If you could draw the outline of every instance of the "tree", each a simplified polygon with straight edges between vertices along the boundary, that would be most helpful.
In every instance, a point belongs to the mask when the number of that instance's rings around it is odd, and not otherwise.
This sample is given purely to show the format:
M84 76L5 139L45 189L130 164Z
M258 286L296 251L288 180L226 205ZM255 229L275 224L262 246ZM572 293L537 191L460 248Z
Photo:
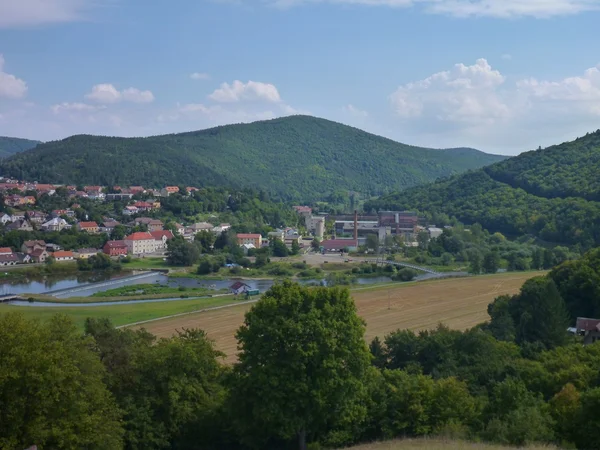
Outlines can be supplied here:
M542 267L545 269L551 269L555 264L555 259L552 250L548 249L544 249Z
M377 252L379 248L379 240L378 235L374 234L368 234L366 240L366 245L368 249L373 250Z
M196 263L199 259L200 253L196 245L187 242L181 237L177 237L167 241L167 264L175 266L190 266Z
M477 253L475 253L470 256L470 260L469 273L475 274L476 275L480 274L482 270L483 260L480 253L479 255L478 251Z
M291 249L291 254L294 255L298 255L300 252L300 247L297 240L293 240L292 242Z
M324 429L347 417L358 423L366 412L363 405L365 389L363 382L370 364L370 353L363 339L365 327L364 322L357 316L355 306L347 289L335 288L307 288L287 281L282 284L273 286L246 315L244 324L236 334L239 344L239 361L234 367L231 391L232 409L237 427L244 441L258 448L283 447L267 443L273 436L286 441L295 437L301 450L306 449L306 441L318 436Z
M426 250L428 246L430 238L430 234L426 231L422 231L417 234L417 241L419 246L422 250Z
M204 253L212 253L216 239L215 234L207 230L203 230L195 235L194 239L201 247L201 251Z
M493 274L497 273L499 267L500 261L500 255L496 252L488 252L484 258L482 267L484 272L489 274Z
M315 250L319 250L320 246L320 240L316 237L312 240L311 245L311 247Z
M0 316L0 402L0 448L21 449L34 445L44 448L91 448L108 450L122 448L123 430L120 423L121 415L113 399L103 382L106 371L92 349L92 339L83 337L71 320L58 314L45 323L27 320L21 314L9 313Z
M123 239L127 234L127 228L120 224L114 227L112 232L110 236L111 240L123 240Z
M285 257L289 255L289 251L287 247L284 242L279 239L275 238L274 238L270 241L269 245L271 249L271 254L272 252L273 256L280 257Z
M538 247L537 247L533 250L532 255L531 264L531 268L537 270L543 267L543 257L544 253L542 249Z
M54 256L52 255L50 255L46 258L45 263L46 265L51 266L55 264L56 262L56 260Z

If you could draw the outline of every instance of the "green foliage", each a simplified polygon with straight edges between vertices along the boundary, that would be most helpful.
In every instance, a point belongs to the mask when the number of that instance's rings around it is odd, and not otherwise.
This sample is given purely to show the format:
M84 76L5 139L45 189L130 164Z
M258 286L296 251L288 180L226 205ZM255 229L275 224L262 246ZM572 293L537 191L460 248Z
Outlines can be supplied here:
M119 270L121 267L120 263L112 260L109 256L103 253L98 253L93 255L87 259L78 259L77 263L79 270L85 271L90 270Z
M13 155L33 148L40 144L40 141L37 141L25 139L0 136L0 158L5 158Z
M271 252L272 255L278 257L284 257L288 256L290 252L284 242L279 239L275 238L274 238L270 240L269 245Z
M600 219L600 187L597 174L600 170L600 132L595 132L579 139L542 150L525 153L505 161L462 175L457 176L428 185L389 195L365 204L365 210L389 209L396 210L419 209L432 214L443 213L453 216L466 223L480 222L485 228L508 235L533 235L543 240L557 243L578 244L584 248L600 245L600 235L597 231L597 224ZM535 255L536 266L541 267L539 255ZM548 261L544 266L550 268L553 264Z
M196 263L200 256L200 252L197 246L193 243L186 242L182 237L177 237L167 241L167 264L174 266L190 266Z
M417 271L411 268L405 267L406 268L399 269L392 277L393 280L398 281L408 282L413 280L417 277L418 273Z
M244 324L237 332L240 350L239 361L235 366L231 396L235 422L244 440L257 448L268 448L269 436L289 440L306 435L310 439L322 433L327 427L345 420L360 422L366 413L363 403L366 394L364 382L370 361L368 350L363 339L365 325L356 313L356 309L347 290L320 288L310 289L288 282L271 288L246 315Z
M1 165L2 174L43 182L104 185L127 184L161 187L166 184L208 186L258 187L285 199L325 200L335 191L356 191L368 195L375 195L420 184L453 174L480 167L505 158L468 149L435 150L408 146L337 123L309 116L293 116L268 121L225 126L194 132L144 138L122 138L81 135L39 145L34 151L15 156Z
M19 314L2 314L0 318L0 449L23 449L35 444L41 448L90 448L111 450L121 448L123 431L121 424L121 413L103 382L106 373L100 361L91 350L92 344L91 340L82 336L71 321L64 316L56 316L45 324L27 320Z

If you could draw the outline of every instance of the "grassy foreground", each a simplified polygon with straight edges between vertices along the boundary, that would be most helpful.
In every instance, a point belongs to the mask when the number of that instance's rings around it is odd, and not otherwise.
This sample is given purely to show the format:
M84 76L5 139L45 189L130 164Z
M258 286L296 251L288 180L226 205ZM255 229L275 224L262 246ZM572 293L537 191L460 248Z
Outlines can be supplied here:
M78 327L82 328L86 318L90 317L95 318L108 317L117 326L178 314L196 311L212 307L225 305L244 300L242 296L238 301L232 296L223 297L144 303L105 306L75 307L49 307L19 306L0 304L0 313L18 312L30 319L38 319L45 320L58 313L67 315L72 318Z
M348 450L508 450L515 448L498 445L478 443L472 443L463 441L439 439L409 439L402 440L379 442L353 447ZM548 450L557 449L557 447L537 445L522 447L531 450Z

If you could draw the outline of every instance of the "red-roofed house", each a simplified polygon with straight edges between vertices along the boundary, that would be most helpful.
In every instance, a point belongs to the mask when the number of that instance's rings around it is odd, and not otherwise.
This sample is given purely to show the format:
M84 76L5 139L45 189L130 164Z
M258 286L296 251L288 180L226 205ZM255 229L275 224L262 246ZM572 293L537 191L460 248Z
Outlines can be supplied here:
M143 201L136 201L133 206L137 208L140 211L148 211L154 209L154 205L151 203L150 203Z
M159 230L157 231L151 231L150 234L155 238L156 242L156 249L158 250L166 248L166 245L167 241L174 238L173 233L169 230Z
M177 186L167 186L162 189L161 190L161 196L166 197L172 194L180 192L179 191L179 187Z
M81 222L78 224L78 228L80 231L84 231L90 234L96 234L99 232L99 228L98 224L94 221L90 221L92 222Z
M136 232L124 238L124 242L127 244L128 252L134 254L139 254L152 253L156 251L156 239L148 232Z
M259 234L250 234L240 233L236 235L238 242L239 245L250 244L254 245L256 249L257 248L261 248L262 242L262 236Z
M45 250L46 248L46 242L43 240L28 240L30 241L26 241L22 244L21 251L24 253L31 254L36 250Z
M31 196L26 196L24 197L23 198L23 204L31 205L35 205L36 204L36 200L35 197Z
M109 241L104 245L103 250L104 253L110 256L114 256L127 255L128 251L128 247L125 241L121 240L112 240L114 241Z
M577 333L584 337L584 345L588 345L596 342L600 340L600 320L598 319L584 318L578 317L576 323Z
M100 186L84 186L84 191L89 193L90 192L101 192L103 188Z
M36 249L32 251L29 255L34 263L44 263L49 255L45 248L43 249Z
M355 251L358 246L357 241L353 239L335 239L331 240L328 240L321 242L321 247L323 247L325 251L330 252L339 252L347 248L350 251Z
M55 259L57 261L72 261L74 258L74 253L71 251L55 251L52 255Z
M142 193L146 190L141 186L130 186L129 189L129 191L135 195L136 194Z
M19 261L19 259L17 255L13 253L9 253L11 254L0 254L0 266L9 266L16 265Z
M8 255L13 253L12 249L9 247L3 247L5 248L0 248L0 255Z
M293 206L294 209L300 214L304 216L310 216L312 213L312 208L307 206Z

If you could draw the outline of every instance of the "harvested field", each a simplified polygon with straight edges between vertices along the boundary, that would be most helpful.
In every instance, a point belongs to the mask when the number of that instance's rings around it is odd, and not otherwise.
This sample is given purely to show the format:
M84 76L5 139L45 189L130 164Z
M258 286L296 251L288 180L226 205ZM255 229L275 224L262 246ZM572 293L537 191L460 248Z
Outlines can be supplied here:
M376 336L382 337L392 331L399 329L421 330L433 328L439 323L443 323L452 328L459 329L469 328L488 319L487 306L493 299L500 295L517 293L524 282L531 277L544 274L541 272L516 273L449 279L407 284L395 284L385 287L355 289L352 293L356 303L359 315L365 319L367 324L366 339L370 340ZM150 332L161 337L173 335L176 330L184 328L201 328L216 342L217 348L228 355L227 361L234 361L236 350L235 332L243 321L244 314L252 305L241 305L229 308L148 323L144 327Z

